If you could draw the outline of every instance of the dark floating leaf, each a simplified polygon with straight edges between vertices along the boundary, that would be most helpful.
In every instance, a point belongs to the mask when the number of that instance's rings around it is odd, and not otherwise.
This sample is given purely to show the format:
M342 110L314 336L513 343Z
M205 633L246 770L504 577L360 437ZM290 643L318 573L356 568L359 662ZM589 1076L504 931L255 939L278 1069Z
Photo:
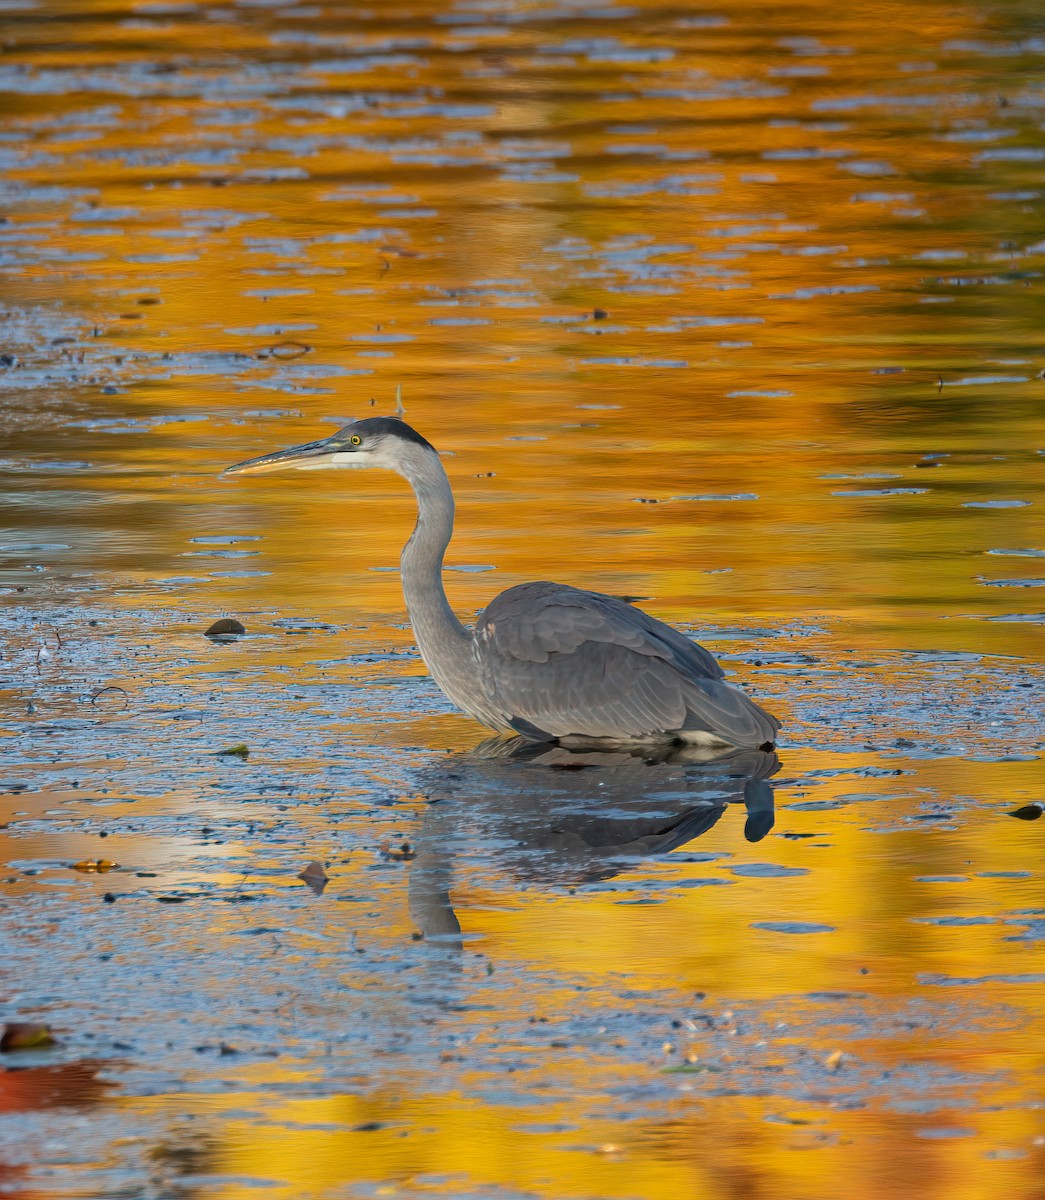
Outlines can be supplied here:
M318 860L313 860L296 876L301 880L317 895L321 895L327 885L328 879L323 863Z
M55 1040L48 1026L41 1024L22 1022L11 1022L4 1024L0 1040L0 1052L9 1052L26 1049L46 1048L55 1044Z
M205 633L206 637L228 637L241 635L246 633L245 627L237 620L233 618L221 618L212 623Z
M1030 821L1039 819L1045 811L1045 802L1032 802L1006 814L1024 821Z

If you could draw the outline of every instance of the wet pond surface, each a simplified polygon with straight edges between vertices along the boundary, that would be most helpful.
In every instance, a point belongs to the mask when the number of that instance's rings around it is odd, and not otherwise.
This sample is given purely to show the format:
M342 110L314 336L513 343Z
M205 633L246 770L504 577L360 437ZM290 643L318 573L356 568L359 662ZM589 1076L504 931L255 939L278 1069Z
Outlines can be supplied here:
M1041 801L1045 801L1045 457L1042 18L1031 3L793 5L407 0L401 5L6 0L0 7L3 516L2 1018L49 1024L57 1045L1 1055L0 1189L18 1197L612 1198L868 1196L1040 1197L1043 1162ZM443 450L459 504L447 589L464 619L511 583L546 577L629 597L698 637L785 722L778 754L738 754L716 763L517 750L451 712L413 651L395 570L412 507L395 477L322 475L219 480L224 465L328 432L344 417L393 412L398 384L410 419ZM202 636L220 616L244 623L238 640Z

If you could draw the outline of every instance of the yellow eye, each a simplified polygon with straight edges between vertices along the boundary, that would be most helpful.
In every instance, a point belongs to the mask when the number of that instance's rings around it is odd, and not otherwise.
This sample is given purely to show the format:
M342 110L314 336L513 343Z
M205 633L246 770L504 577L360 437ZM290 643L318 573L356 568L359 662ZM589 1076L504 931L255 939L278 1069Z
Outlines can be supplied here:
M351 444L357 446L361 444L362 439L357 435L353 435L350 439Z

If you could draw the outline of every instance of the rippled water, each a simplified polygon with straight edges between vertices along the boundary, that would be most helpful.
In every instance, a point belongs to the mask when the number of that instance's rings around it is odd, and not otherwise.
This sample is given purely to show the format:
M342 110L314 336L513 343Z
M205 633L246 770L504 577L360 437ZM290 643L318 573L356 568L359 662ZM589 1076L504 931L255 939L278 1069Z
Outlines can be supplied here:
M58 1045L1 1056L0 1188L18 1197L213 1197L736 1198L1039 1196L1045 1161L1041 1108L1041 823L1042 811L1044 552L1042 17L1031 3L791 5L407 0L401 5L2 0L0 162L3 679L3 1017L50 1024ZM408 418L443 450L460 505L447 591L464 617L509 584L544 576L626 596L696 635L786 723L778 753L713 764L529 752L487 744L426 679L405 623L395 564L412 515L399 480L377 476L216 477L230 462L327 433L343 417L393 412L399 384ZM202 630L228 614L248 628L238 641L208 641ZM325 887L297 878L311 860L325 862Z

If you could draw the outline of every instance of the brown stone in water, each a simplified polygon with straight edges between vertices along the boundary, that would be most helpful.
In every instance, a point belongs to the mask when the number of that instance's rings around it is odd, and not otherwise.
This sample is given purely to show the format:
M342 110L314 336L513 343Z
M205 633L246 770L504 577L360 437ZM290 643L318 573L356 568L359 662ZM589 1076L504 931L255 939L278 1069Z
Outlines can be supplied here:
M205 632L205 636L211 637L223 635L240 635L245 633L246 629L238 620L231 618L222 618L215 621Z

